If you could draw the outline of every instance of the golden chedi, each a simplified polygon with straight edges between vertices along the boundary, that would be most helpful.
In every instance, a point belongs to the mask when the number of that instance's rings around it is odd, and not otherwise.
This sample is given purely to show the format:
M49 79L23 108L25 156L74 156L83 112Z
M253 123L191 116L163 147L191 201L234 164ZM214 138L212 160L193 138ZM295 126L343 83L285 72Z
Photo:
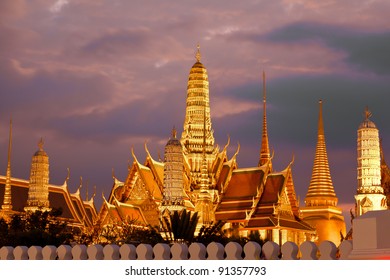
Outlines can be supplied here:
M196 61L190 71L187 88L186 111L182 135L180 140L183 146L183 149L190 167L191 177L191 188L197 191L200 187L202 178L203 152L203 144L204 136L206 137L205 148L205 152L207 164L208 182L213 185L215 175L210 170L218 152L214 145L215 140L213 134L210 112L209 89L209 84L207 71L203 64L200 62L201 56L199 46L196 55Z
M305 200L305 206L300 208L300 211L302 219L316 229L316 238L314 239L318 245L323 241L328 240L333 242L338 246L341 241L341 233L344 237L346 234L346 228L341 208L337 207L338 199L334 190L330 172L326 148L322 112L322 102L320 99L319 104L319 109L318 130L316 151L315 156L311 180Z
M43 149L43 142L42 138L38 144L39 148L32 158L29 186L27 205L24 209L27 211L34 211L38 210L43 211L50 211L49 204L49 159L47 153Z

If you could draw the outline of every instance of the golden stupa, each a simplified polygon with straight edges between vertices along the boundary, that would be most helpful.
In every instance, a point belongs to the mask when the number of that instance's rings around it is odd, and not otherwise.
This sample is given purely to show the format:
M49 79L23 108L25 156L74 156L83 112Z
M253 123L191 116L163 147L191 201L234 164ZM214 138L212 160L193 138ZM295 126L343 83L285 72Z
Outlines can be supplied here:
M338 199L334 190L330 172L325 140L322 111L322 102L320 99L319 104L319 109L318 128L317 143L315 156L311 180L305 200L305 206L300 208L302 219L316 229L316 236L315 240L318 244L326 240L331 241L337 245L341 243L341 236L346 236L346 228L341 208L337 207Z

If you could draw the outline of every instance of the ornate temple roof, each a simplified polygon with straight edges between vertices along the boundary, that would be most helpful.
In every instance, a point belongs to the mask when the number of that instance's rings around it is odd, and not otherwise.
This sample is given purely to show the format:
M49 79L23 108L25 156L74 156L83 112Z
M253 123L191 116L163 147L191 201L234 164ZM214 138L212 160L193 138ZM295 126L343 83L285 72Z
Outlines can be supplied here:
M122 203L115 199L110 204L103 196L103 204L99 214L99 220L104 224L115 222L119 222L130 221L138 225L147 226L148 222L143 213L140 207L127 203Z
M79 227L92 226L97 218L97 212L92 201L83 201L79 195L69 193L66 183L62 186L60 186L49 184L49 200L51 208L62 209L62 213L60 217L67 221L69 226ZM11 178L11 184L13 197L12 199L13 211L18 212L23 212L27 202L29 187L29 181L16 178ZM2 201L4 194L4 186L6 178L0 175L0 201Z
M271 173L267 164L262 165L264 166L253 168L237 169L233 171L229 180L226 190L222 195L221 201L218 206L216 212L216 219L231 222L239 222L244 224L243 229L263 229L279 227L307 231L314 231L311 227L297 218L297 202L291 176L291 165L281 172Z

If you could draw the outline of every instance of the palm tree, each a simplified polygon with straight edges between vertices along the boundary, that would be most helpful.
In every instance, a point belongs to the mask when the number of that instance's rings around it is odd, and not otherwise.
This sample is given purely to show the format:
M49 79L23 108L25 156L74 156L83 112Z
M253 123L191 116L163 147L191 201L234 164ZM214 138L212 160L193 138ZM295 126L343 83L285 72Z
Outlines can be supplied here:
M163 217L164 221L162 223L162 230L166 233L166 237L169 241L174 242L184 242L191 243L194 237L196 226L198 222L199 217L197 211L191 215L191 211L186 211L188 210L184 209L180 211L173 211L173 213L170 213L168 217L166 216Z

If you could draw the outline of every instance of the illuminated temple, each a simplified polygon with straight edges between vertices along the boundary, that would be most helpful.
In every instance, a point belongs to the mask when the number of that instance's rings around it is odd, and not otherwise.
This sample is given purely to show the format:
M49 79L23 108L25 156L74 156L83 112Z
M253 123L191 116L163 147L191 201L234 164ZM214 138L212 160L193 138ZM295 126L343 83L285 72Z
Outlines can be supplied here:
M12 120L10 126L6 176L0 175L0 201L1 205L0 212L0 218L10 219L12 215L17 215L29 211L48 211L52 209L61 210L60 220L66 222L70 230L83 231L92 228L96 221L97 217L97 212L94 203L94 198L83 200L80 192L81 184L75 193L69 193L68 184L69 174L62 186L49 183L49 158L43 147L44 144L42 138L38 145L38 149L34 154L32 158L29 180L11 177L11 161L12 139Z
M198 45L194 63L189 72L187 87L186 107L183 128L180 139L174 127L164 148L164 158L156 160L152 157L145 142L146 157L142 162L138 159L134 150L131 151L133 160L128 166L128 172L125 180L121 181L112 174L113 186L107 197L103 195L103 203L99 212L95 209L94 196L83 199L81 193L82 181L74 194L70 192L68 186L69 174L62 185L50 184L49 157L44 148L43 139L38 144L38 149L32 156L29 180L11 177L12 121L10 122L7 164L5 175L0 175L0 218L8 219L13 215L30 211L58 209L62 211L60 219L67 222L69 227L80 230L87 230L95 227L130 222L140 226L148 226L161 227L162 218L175 211L187 210L198 213L199 219L196 230L219 221L224 221L224 230L228 236L246 237L254 233L259 234L261 238L273 241L279 244L289 241L299 244L307 240L314 241L318 244L327 239L338 245L346 230L344 219L331 178L326 147L322 111L322 101L319 102L319 109L317 143L311 179L305 199L305 206L300 206L295 190L292 168L294 159L282 170L273 170L273 156L270 152L267 125L266 77L263 71L263 105L262 130L259 134L259 151L257 165L247 168L240 168L237 159L240 148L229 158L227 154L230 138L221 149L215 142L211 118L209 83L207 70L201 61L201 53ZM366 108L364 121L359 126L357 144L357 176L358 182L355 213L358 217L368 211L388 209L390 202L390 170L385 161L376 125L370 120L371 114Z
M115 223L127 220L135 221L140 225L159 226L160 218L171 211L185 209L198 212L200 217L198 227L222 220L226 222L224 228L230 236L247 236L251 233L258 232L262 238L281 243L288 241L300 243L316 235L315 228L300 219L299 203L295 191L292 170L293 161L281 171L273 171L272 158L269 147L267 129L265 76L263 72L263 129L259 136L261 140L260 151L257 165L250 168L239 168L236 158L240 147L230 159L227 155L229 142L221 149L215 144L212 127L209 97L209 84L207 71L201 61L201 55L198 47L195 64L190 69L187 88L186 111L181 139L176 139L176 131L173 132L165 147L164 161L153 159L145 143L146 159L141 163L132 150L133 162L129 167L126 179L122 182L113 175L114 184L108 197L103 196L103 204L99 214L99 220L102 225Z

